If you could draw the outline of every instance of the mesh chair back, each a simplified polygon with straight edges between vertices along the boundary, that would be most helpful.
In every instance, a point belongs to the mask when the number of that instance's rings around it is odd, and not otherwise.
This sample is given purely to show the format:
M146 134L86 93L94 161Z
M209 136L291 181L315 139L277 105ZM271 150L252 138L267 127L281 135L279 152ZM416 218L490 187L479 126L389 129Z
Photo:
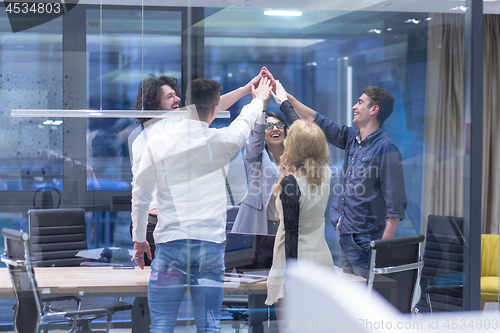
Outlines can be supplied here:
M81 262L85 261L88 259L76 257L76 255L79 251L87 249L86 228L85 223L84 210L79 208L72 209L48 209L32 210L28 211L30 237L33 265L39 267L49 267L53 266L58 267L79 266Z
M370 269L369 275L376 274L383 274L387 277L397 281L397 300L395 305L402 313L411 313L414 295L416 286L419 282L422 264L420 256L420 247L425 238L422 234L417 235L386 239L371 241L370 247L372 248L370 261L375 269ZM383 271L384 268L390 269L387 273L377 273L377 269ZM396 271L391 273L391 270Z
M25 233L15 230L4 228L1 233L5 240L5 253L4 257L18 263L18 265L9 264L8 260L1 260L6 262L11 278L12 283L17 301L17 304L13 322L15 331L19 333L34 333L37 329L37 322L40 317L41 305L33 270L29 262L29 258L26 258L25 247L29 246L27 240L29 236Z

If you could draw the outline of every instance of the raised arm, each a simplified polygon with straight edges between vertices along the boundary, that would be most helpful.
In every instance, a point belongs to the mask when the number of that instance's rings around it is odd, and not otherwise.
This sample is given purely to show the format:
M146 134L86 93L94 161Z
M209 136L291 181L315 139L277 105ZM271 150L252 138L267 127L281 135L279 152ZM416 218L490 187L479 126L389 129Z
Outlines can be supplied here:
M288 93L287 92L287 96L289 101L292 105L293 106L295 111L300 118L307 121L314 121L317 112L303 104L292 95Z
M272 93L275 100L277 104L281 105L285 101L289 101L293 107L293 109L300 119L313 122L316 116L316 111L306 106L299 101L293 96L287 93L280 82L276 79L276 93ZM285 115L290 118L286 113ZM287 111L289 108L286 108Z
M237 150L241 149L246 142L252 130L254 129L255 123L260 116L263 110L264 101L267 100L270 94L270 80L265 77L261 79L257 88L252 85L251 87L254 98L251 103L244 106L239 115L228 127L218 129L219 136L223 142L234 143Z
M235 103L244 96L248 94L252 93L252 86L256 89L263 75L263 69L261 69L261 72L244 86L236 89L230 92L225 94L220 97L219 109L224 111L231 107Z

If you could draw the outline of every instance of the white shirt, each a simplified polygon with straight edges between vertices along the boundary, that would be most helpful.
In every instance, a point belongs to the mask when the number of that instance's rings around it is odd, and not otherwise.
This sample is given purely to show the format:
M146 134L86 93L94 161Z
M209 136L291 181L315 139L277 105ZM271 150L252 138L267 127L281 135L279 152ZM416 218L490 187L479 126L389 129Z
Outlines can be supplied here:
M181 122L183 118L165 118L160 120L154 119L150 120L151 124L143 129L141 126L137 128L140 132L137 136L133 132L129 137L130 156L131 162L132 180L131 185L134 186L135 180L138 174L139 167L143 151L148 139L163 131L173 130ZM152 199L149 206L149 211L157 207L157 203L156 190L153 190Z
M161 132L148 140L143 151L137 177L132 192L132 206L133 238L134 242L144 242L146 238L146 228L152 191L157 185L158 211L158 223L154 232L155 243L161 243L181 239L194 239L219 243L223 242L225 238L226 210L227 203L225 178L230 160L244 145L263 109L263 102L255 98L251 103L245 106L238 117L227 127L219 129L210 128L206 122L188 119L183 120L174 130Z

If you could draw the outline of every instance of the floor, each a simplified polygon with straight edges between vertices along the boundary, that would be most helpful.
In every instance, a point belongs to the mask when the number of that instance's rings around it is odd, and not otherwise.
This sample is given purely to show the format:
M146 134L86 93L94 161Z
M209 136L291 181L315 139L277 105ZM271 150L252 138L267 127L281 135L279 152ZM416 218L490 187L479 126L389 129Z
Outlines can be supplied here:
M221 333L252 333L251 330L249 331L247 323L245 321L241 321L223 320L221 323ZM195 325L180 325L175 328L175 333L196 333L196 329ZM270 329L267 329L267 327L263 327L263 333L278 333L275 322L274 321L270 323ZM110 330L110 333L131 333L131 328L115 328ZM51 330L50 333L66 333L69 331L63 330ZM4 331L1 333L16 333L11 331ZM103 332L100 330L95 328L95 332Z
M226 322L221 322L221 333L231 333L235 332L244 333L248 333L248 327L245 322L240 323L236 327L239 331L234 328L232 322ZM176 326L174 333L196 333L196 327L193 325L189 326ZM114 333L131 333L131 329L113 329L109 332ZM62 332L56 332L59 333L64 333Z

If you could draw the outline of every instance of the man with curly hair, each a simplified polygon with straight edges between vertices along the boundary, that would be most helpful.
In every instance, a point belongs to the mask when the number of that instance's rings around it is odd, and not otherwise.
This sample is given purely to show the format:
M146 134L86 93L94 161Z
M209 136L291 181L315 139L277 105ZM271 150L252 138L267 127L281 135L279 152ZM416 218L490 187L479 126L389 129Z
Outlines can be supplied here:
M141 81L133 110L158 110L160 114L166 111L179 110L181 101L179 85L177 79L173 77L165 76L156 77L150 74L147 78ZM143 151L148 139L161 132L174 130L183 119L177 117L163 118L159 117L157 118L137 118L137 122L141 125L129 135L129 146L132 169L132 186L133 188L138 173ZM149 332L149 326L150 322L148 304L146 297L136 298L132 312L132 333ZM220 96L219 109L226 110L241 98L246 95L252 93L252 88L257 86L262 75L260 73L244 86L230 92L224 95ZM149 204L149 211L147 229L147 238L153 258L156 248L153 233L157 224L157 189L155 189ZM144 259L146 265L150 265L151 261L146 255ZM133 231L132 222L130 228L131 236Z

